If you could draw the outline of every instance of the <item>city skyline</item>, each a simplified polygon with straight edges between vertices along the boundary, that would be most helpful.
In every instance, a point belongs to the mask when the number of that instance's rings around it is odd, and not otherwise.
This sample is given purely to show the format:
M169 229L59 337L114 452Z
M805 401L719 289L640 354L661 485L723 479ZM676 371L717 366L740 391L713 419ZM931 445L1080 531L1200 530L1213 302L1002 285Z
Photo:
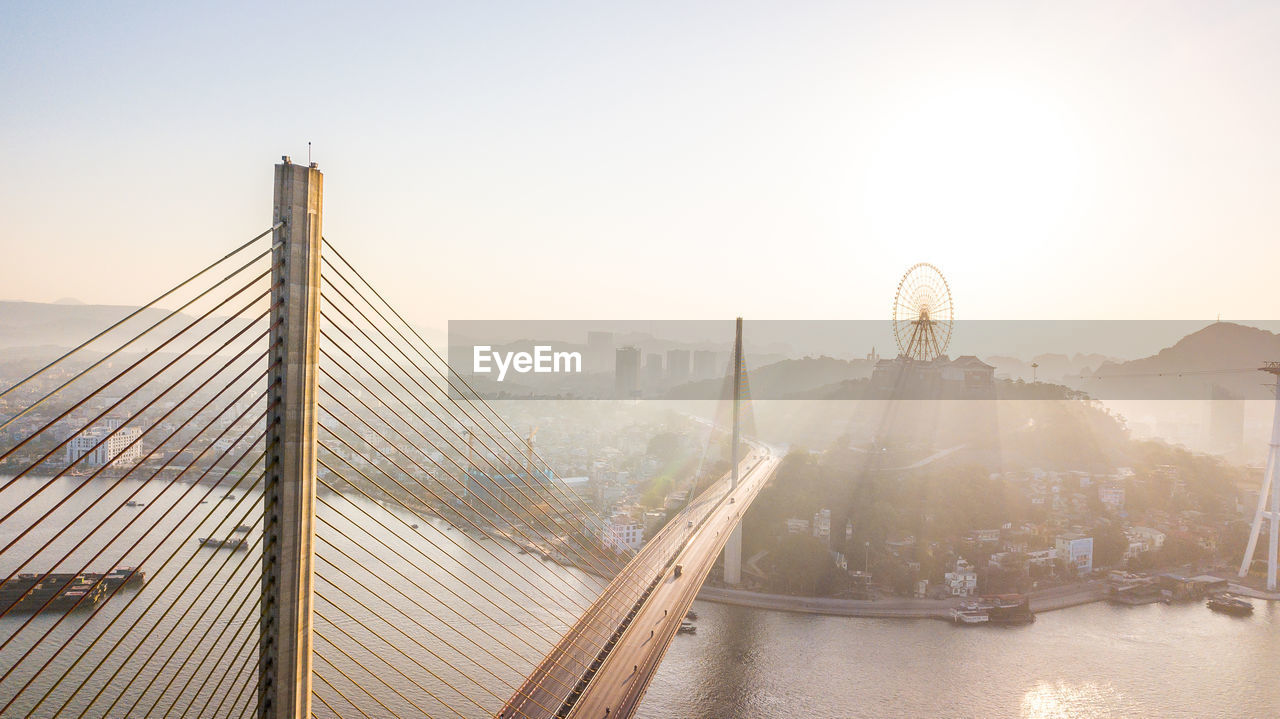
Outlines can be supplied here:
M6 252L0 297L0 716L111 717L719 719L925 717L1273 716L1280 712L1270 673L1280 659L1280 318L1269 318L1279 251L1280 4L1263 2L848 2L464 3L102 4L74 1L0 9L0 233Z

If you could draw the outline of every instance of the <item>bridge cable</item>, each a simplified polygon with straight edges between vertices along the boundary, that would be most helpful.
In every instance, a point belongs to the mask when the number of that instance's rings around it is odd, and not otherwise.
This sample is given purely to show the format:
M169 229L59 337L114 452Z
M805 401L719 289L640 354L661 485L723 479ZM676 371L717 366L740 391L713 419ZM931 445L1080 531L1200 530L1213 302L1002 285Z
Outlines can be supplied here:
M377 416L403 439L420 452L429 457L429 453L424 452L413 444L412 441L390 423L383 419L372 410L357 396L353 394L338 380L322 368L322 373L330 378L330 380L337 384L350 394L369 412L375 416ZM418 421L429 426L431 425L401 397L388 387L382 381L373 376L372 380L388 394L396 398ZM403 424L413 429L415 433L428 443L432 449L443 454L440 447L433 442L427 437L412 423L408 421L397 410L387 405L384 401L383 406L390 411ZM333 360L332 356L322 349L321 351L322 357L327 357L342 369L363 391L368 392L369 388L354 375L346 364ZM489 495L506 509L512 512L513 516L519 517L520 513L516 511L499 496L495 492L485 491ZM455 445L437 429L433 429L455 454L461 451L459 447ZM489 482L495 487L499 489L510 499L514 499L511 494L506 490L504 482L495 481ZM476 497L488 510L496 515L498 514L497 510L490 505L485 499L477 494ZM438 462L433 458L432 463L445 472L453 479L457 482L457 478ZM343 352L354 364L361 364L344 348L339 346L339 350ZM539 519L536 512L531 515L550 533L554 534L554 530L551 529ZM440 420L429 407L419 399L418 403L424 407L435 419ZM374 357L366 353L375 366L384 370ZM463 469L456 459L449 459L459 470ZM517 479L521 479L519 473L513 473L510 475L502 475L500 476L509 477L513 476ZM485 461L489 466L491 470L497 471L497 468L492 465L486 458ZM538 532L539 540L546 541L547 537ZM592 565L591 559L588 557L587 561L588 567ZM594 571L601 572L605 572L597 566ZM322 337L327 337L327 334L322 330ZM349 408L343 405L343 408L350 412ZM525 539L533 539L525 534ZM506 468L510 471L509 464ZM538 531L530 527L531 530ZM462 502L461 498L457 498Z
M0 454L1 463L30 441L56 425L103 390L148 360L170 342L196 325L232 298L228 298L157 347L123 370L106 383L94 390L30 435ZM145 380L119 398L80 429L94 425L167 371L265 297L268 292L264 292L169 361ZM151 408L162 397L185 381L204 364L226 348L252 326L269 315L269 310L256 317L198 364L171 384L134 414L139 415ZM59 442L34 463L6 480L0 487L0 492L5 491L21 478L68 445L78 433L74 433ZM105 435L87 452L48 481L46 487L67 472L89 454L103 445L123 427L126 422ZM21 505L0 516L0 524L8 519L19 509ZM26 499L30 502L43 488ZM90 479L105 470L100 468Z
M44 395L15 415L0 423L0 430L2 430L43 404L69 386L112 358L130 344L140 339L209 294L236 275L269 254L272 250L267 250L225 277L213 286L207 289L140 333L128 342L103 356L53 390ZM272 270L268 269L253 279L244 287L232 295L232 298L258 281L270 275ZM193 322L190 327L209 316L212 310ZM174 339L176 335L166 340L161 347ZM155 353L158 349L150 351L147 356Z
M42 673L49 665L74 639L89 623L105 606L107 606L106 602L102 602L93 608L92 612L73 632L70 637L63 642L62 646L49 657L44 664L18 693L22 693L38 675ZM177 502L179 502L198 485L198 479L197 482L190 484L184 492L175 499L173 504L172 504L156 519L156 523L151 528L146 530L125 552L122 556L126 556L141 543L142 540L148 536L155 527L160 525L158 523L166 517L173 508L177 506ZM45 640L56 627L62 623L70 613L69 612L61 617L50 626L44 633L19 659L3 676L0 676L0 682L3 682L12 672L15 669L29 656L31 652ZM176 524L162 537L160 539L159 543L143 557L143 562L150 558L164 546L165 542L173 536L181 527L183 522L185 522L194 512L199 505L195 504L189 509L186 516ZM103 638L104 634L99 634L93 641L81 654L67 669L55 684L46 693L45 697L41 699L41 704L44 700L58 683L67 676L82 659L87 656L89 651ZM211 471L235 448L239 441L238 439L237 442L232 443L209 467L202 476L206 476ZM242 461L247 454L257 442L255 442L245 449L237 461L223 473L223 479L231 472L240 461ZM38 614L38 612L32 615L10 638L5 641L5 645L19 634ZM90 563L93 561L108 549L113 542L108 542L107 545L97 552L91 560L90 558ZM180 545L167 557L162 565L162 567L167 565L177 551L181 551L182 546ZM207 447L198 457L191 462L183 472L195 465L208 449ZM110 656L120 645L118 638L108 651L106 656ZM148 609L153 606L169 585L167 584L163 590L152 599L152 603L148 607ZM126 603L126 607L130 605L141 595L139 594L134 594ZM113 626L120 618L124 616L121 612L112 620L108 627ZM0 714L12 704L13 700L9 700L11 701L3 707L0 707ZM221 478L218 483L206 490L206 496L213 491L213 488L217 486L217 484L221 482ZM129 524L141 517L143 513L139 513L130 520ZM199 527L205 521L202 519L195 529L192 530L192 537L195 531L198 531ZM248 430L252 428L252 424L241 433L241 439ZM113 594L119 591L123 588L123 584L114 589ZM233 425L229 425L226 429L224 429L222 434L230 430ZM140 617L136 619L135 618L133 626L137 626L138 621L142 618ZM90 675L103 665L100 662ZM247 408L241 414L241 418L250 410ZM77 604L84 601L84 600L88 595L87 593ZM87 541L87 537L77 545L77 547L85 541ZM170 585L178 575L175 574L175 577L170 580ZM154 631L156 625L152 625L151 631ZM98 582L104 581L100 577L97 581ZM169 610L167 608L164 614L167 614ZM87 562L84 568L87 568L88 564ZM92 532L88 535L92 537ZM83 567L80 572L84 571ZM218 416L221 416L221 411ZM190 606L187 610L190 611ZM18 698L15 695L14 699ZM265 418L265 411L263 415ZM163 468L156 473L163 470ZM216 420L217 416L213 419Z
M436 420L440 421L441 419L426 403L421 396L416 393L411 389L403 384L398 377L382 364L382 361L372 355L364 345L358 342L353 338L340 326L322 309L321 316L329 322L332 327L343 335L349 343L357 348L379 369L391 380L395 382L403 390L412 397ZM346 321L372 344L379 349L389 362L394 366L421 390L422 394L427 396L431 396L431 391L421 385L416 378L397 361L388 354L384 348L353 321L339 308L335 306L333 309L339 313ZM529 486L528 482L524 482L524 474L532 469L527 470L522 464L522 458L516 460L519 470L514 469L491 444L485 447L493 457L501 463L508 474L499 471L500 476L512 478L511 486L516 487L514 480L520 480L524 486ZM426 423L424 419L398 395L375 377L369 376L388 392L394 396L412 413L421 421ZM439 402L440 408L455 422L459 425L463 424L444 402ZM424 378L444 397L448 397L448 393L444 390L432 380L424 374ZM437 429L435 429L436 433L457 453L460 449L455 445ZM364 364L358 361L342 346L338 344L338 349L360 367ZM488 457L481 454L480 456L491 469L497 471L492 462L489 461ZM562 512L572 517L576 516L572 512L568 511L567 507L561 504ZM527 501L528 495L522 490L517 487L517 489ZM492 482L495 486L499 486L506 492L504 485L496 482ZM453 434L460 440L462 439L457 430L453 430ZM424 436L423 438L427 440L432 445L433 449L439 449L437 446ZM617 567L613 567L609 570L603 570L606 574L610 571L616 571ZM322 336L333 342L322 329ZM379 331L390 344L391 340L387 336ZM410 362L412 365L412 359L404 355ZM556 484L553 477L550 484ZM338 294L348 301L338 290ZM446 427L450 426L448 422L444 422ZM591 561L590 555L587 560L589 564ZM487 433L492 443L492 436ZM539 522L546 529L545 523ZM549 530L553 534L555 534L554 530ZM596 571L602 571L598 567ZM348 368L343 366L344 371ZM507 491L509 498L511 494ZM402 356L404 353L400 349ZM537 518L537 514L532 515ZM481 439L482 444L485 440ZM536 494L542 495L535 491ZM458 469L462 469L460 465Z
M436 359L440 364L447 368L448 364L430 344L421 335L373 286L364 276L359 273L327 239L322 236L321 241L361 282L381 303ZM385 317L377 307L359 292L343 273L322 257L322 261L326 264L374 310L396 333L402 337L417 354L443 377L447 378L452 374L435 367L426 356L401 333L398 328ZM513 430L481 395L472 388L460 374L452 373L461 385L470 391L483 407L489 410L492 419L506 428L509 433L516 434ZM588 514L596 514L578 498L578 502ZM545 461L538 457L544 466L549 466Z
M371 326L374 326L377 331L409 361L411 365L416 366L426 379L446 396L453 392L464 394L450 378L454 377L480 401L506 429L507 433L514 434L514 430L501 419L487 402L472 389L460 375L435 367L432 363L382 312L338 269L322 257L322 262L326 265L389 327L430 367L444 378L451 391L445 391L422 371L421 367L406 354L403 349L383 332L335 285L322 277L322 282L326 283ZM436 359L447 369L448 365L432 347L422 339L420 334L399 315L381 296L325 239L324 242L333 252L363 283L382 303L394 315L405 325L408 330L422 342ZM552 482L551 486L560 493L562 498L566 497L570 506L576 501L582 508L584 516L599 516L572 493L566 493L563 487ZM492 434L468 412L465 405L455 401L459 408L469 421L484 431L492 442L494 438ZM508 444L515 449L515 444L494 424L481 411L480 415L493 426L500 436L507 438ZM534 453L532 454L541 462L543 467L549 469L548 464ZM529 446L525 450L532 450Z
M373 462L361 452L351 447L342 437L326 427L326 431L357 457L376 469L399 487L403 491L417 498L410 490L393 477L384 469ZM519 572L514 571L514 567L485 546L485 553L491 557L513 574L522 578L526 584L538 591L543 596L554 603L556 599L547 593L546 589L539 587L527 579ZM438 501L444 502L438 495L410 473L402 468L369 442L372 449L393 464L397 470L413 479ZM521 590L513 583L508 578L504 577L507 584L518 591L550 616L556 616L555 612L549 609L532 595L525 591ZM349 462L349 460L334 453L337 458L341 460L364 479L374 486L379 485ZM450 538L451 543L476 561L480 561L469 549L456 540ZM463 515L462 519L479 533L484 534L484 529ZM503 544L503 549L514 558L516 557ZM524 565L517 560L516 566L524 566L528 569L528 565ZM339 423L346 427L345 423L338 419ZM556 578L552 577L552 584Z
M394 611L400 614L423 630L435 637L459 655L467 658L471 663L500 681L507 684L513 691L517 687L503 678L491 669L481 664L439 634L431 630L415 619L402 609L398 607L383 595L376 594L390 608ZM507 668L514 672L519 672L516 668L507 662L477 641L462 632L455 626L447 622L403 591L399 589L391 582L383 579L383 583L388 587L412 603L420 609L442 624L452 629L458 635L465 638L471 643ZM452 612L464 621L474 626L500 646L509 649L522 661L532 664L532 660L522 655L509 645L491 634L480 625L451 607ZM393 567L386 560L382 560L382 564L393 571L399 576L425 593L443 606L450 606L417 583L407 577ZM368 571L373 576L377 577L378 575L362 565L354 558L340 548L330 542L326 542L352 564L360 566ZM326 560L335 569L353 582L354 586L367 586L343 570L337 563ZM336 531L349 541L358 546L363 546L353 538L344 533L327 520L322 519L328 526ZM358 603L367 611L372 615L385 619L381 613L374 612L366 605L345 592L343 593ZM457 597L464 603L471 608L484 613L477 606L456 593L451 591L450 593ZM367 535L389 549L391 548L380 540L378 540L369 530L364 530ZM536 636L540 636L532 628L517 619L515 620ZM422 645L413 638L406 637L424 647L422 648L435 655L434 651ZM544 650L538 650L526 641L522 640L524 644L534 649L541 655ZM391 550L396 556L409 562L409 560L393 550ZM379 635L379 638L389 644L393 644L384 638ZM508 628L508 632L514 636L519 637ZM511 617L510 613L503 610L503 613ZM331 509L337 510L326 502L326 506L330 506ZM438 657L443 661L449 662L442 657ZM347 521L351 522L350 518L344 517ZM393 625L391 625L399 631L403 632ZM397 537L404 541L404 537ZM424 576L429 576L424 572Z
M215 267L246 249L255 242L282 227L284 223L279 222L176 285L79 345L12 385L0 391L0 399L39 376L54 368L71 356L87 347L126 323L146 310L151 308L167 297L211 270ZM267 253L263 253L254 259L260 259Z
M148 657L139 670L121 690L117 698L107 710L105 714L109 716L115 705L127 692L134 682L141 674L141 669L146 667L150 662L159 652L159 647L163 646L170 636L181 624L186 617L187 613L183 612L172 624L169 630L157 645L156 649L152 650L152 656ZM163 595L178 577L182 576L182 573L187 567L199 554L194 552L185 562L174 571L173 576L152 601L143 611L143 615L150 611L154 604L159 601L159 597ZM216 579L229 562L231 557L236 553L230 551L210 576L198 594L204 594L213 584ZM259 537L243 556L230 573L230 576L234 577L239 573L245 562L251 559L256 559L252 550L261 544L261 537ZM236 491L257 465L265 460L265 449L252 464L243 472L238 480L230 487L229 491ZM244 495L240 499L236 500L236 504L232 507L231 512L235 512L245 500L251 496L249 491L258 487L265 476L265 469L264 472L258 475L250 486L244 490ZM136 652L159 626L159 622L164 619L172 608L172 605L167 608L157 621L139 641L134 650ZM254 512L258 508L251 502L239 518L237 526L243 525ZM204 524L212 515L198 522L198 524L178 546L183 546L190 541ZM186 594L191 585L195 584L194 580L199 577L211 564L207 564L198 568L195 575L191 578L192 582L188 587L184 587L178 594L179 597ZM195 618L198 623L207 613L209 609L213 607L214 603L210 602L200 614ZM145 695L159 674L157 673L138 696L140 697ZM217 624L226 608L225 604L215 617L213 624ZM117 669L117 673L127 665L132 656L132 651L130 656L126 657L122 663L120 668ZM237 592L242 587L247 578L253 576L251 571L241 581L241 585L236 587ZM168 663L176 652L176 647L162 665L162 667ZM104 684L104 690L115 678L114 673ZM206 496L221 484L221 479L212 486ZM202 643L209 630L206 628L206 633L196 643L197 648ZM171 559L167 559L157 572L162 571ZM263 439L260 437L250 446L255 446ZM90 705L86 706L85 711L94 704L91 701ZM132 707L125 713L129 715L132 711ZM241 459L237 460L236 464L243 460L243 454ZM220 594L221 590L218 590L215 595ZM162 696L167 689L166 685L166 689L161 692ZM225 525L225 520L219 524ZM254 524L259 522L255 519ZM236 592L232 591L233 597ZM98 698L95 696L94 701Z
M220 395L232 387L259 361L267 357L265 352L253 363L247 366L208 400L187 419L162 440L150 451L118 478L97 498L93 500L85 507L65 526L60 529L39 548L13 570L4 581L9 581L25 566L46 549L71 526L87 515L89 511L102 501L117 487L146 461L175 437L202 412L215 402ZM203 382L123 449L121 453L127 451L142 440L151 429L174 413L181 405L194 396L242 356L247 348L235 355ZM75 488L38 518L15 536L10 542L0 549L0 553L8 552L38 525L48 518L64 505L82 489L90 483L86 480ZM20 503L0 520L0 524L12 516L35 496L51 484L47 483ZM116 509L111 512L110 516L122 510L141 490L139 485ZM251 388L253 383L259 382L266 378L268 373L264 372L237 396L237 401ZM210 425L206 425L201 431L187 441L182 450L186 449L207 430ZM172 457L148 479L152 479L172 463ZM4 616L17 604L15 603L0 610L0 617ZM111 464L108 463L88 478L93 479ZM7 644L7 640L0 644L0 650ZM162 394L146 406L158 401ZM47 578L48 572L41 579Z

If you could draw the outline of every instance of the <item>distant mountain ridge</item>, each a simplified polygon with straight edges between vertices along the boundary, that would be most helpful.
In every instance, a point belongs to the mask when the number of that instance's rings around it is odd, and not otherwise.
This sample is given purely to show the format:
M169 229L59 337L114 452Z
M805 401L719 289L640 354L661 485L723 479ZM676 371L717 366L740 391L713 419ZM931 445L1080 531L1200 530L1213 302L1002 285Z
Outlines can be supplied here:
M80 344L137 310L137 306L70 304L62 301L51 303L0 300L0 348L7 357L51 357ZM135 335L169 315L174 310L163 308L148 308L130 320L107 338L106 344L118 344L125 338ZM135 345L134 350L146 349L179 327L194 322L196 316L181 313L164 324L168 331ZM414 328L437 350L444 348L444 333L432 328ZM219 322L234 310L218 313L204 321L206 328L213 322ZM239 329L243 324L231 323L230 330ZM196 313L203 314L202 306Z
M1217 385L1245 399L1270 399L1271 395L1264 385L1269 383L1262 373L1254 371L1268 361L1280 361L1280 335L1259 328L1228 322L1215 322L1185 337L1154 355L1124 362L1105 362L1095 371L1077 379L1076 387L1094 394L1107 391L1109 385L1122 384L1150 398L1170 397L1188 399L1207 399L1210 386Z
M810 398L815 391L842 385L848 382L869 379L876 364L870 360L847 360L821 356L796 359L786 359L749 369L749 391L753 397L777 399L782 398ZM685 384L672 389L667 396L671 398L702 398L719 396L724 386L724 379L710 379Z
M138 309L133 306L111 305L95 305L14 301L0 301L0 348L39 347L43 346L74 347ZM168 314L169 310L153 308L144 311L129 324L136 322L139 330L159 320Z

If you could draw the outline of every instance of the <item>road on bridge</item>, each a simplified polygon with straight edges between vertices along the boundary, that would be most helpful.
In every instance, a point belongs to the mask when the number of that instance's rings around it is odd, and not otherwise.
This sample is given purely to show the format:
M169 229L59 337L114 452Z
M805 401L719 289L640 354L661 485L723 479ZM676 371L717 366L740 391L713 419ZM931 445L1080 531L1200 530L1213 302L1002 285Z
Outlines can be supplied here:
M675 563L683 568L678 578L673 569L667 569L658 585L648 598L568 716L575 718L600 717L628 717L634 714L656 670L717 557L748 507L776 469L780 458L758 444L743 461L745 468L736 491L723 493L708 503L704 520L696 525L689 540L676 556Z
M599 599L568 632L497 716L502 717L624 717L632 715L685 615L733 529L781 461L780 455L762 444L748 441L751 451L739 464L740 480L737 489L731 492L728 473L683 509L653 538L606 588ZM618 633L613 646L601 651L613 633ZM681 577L674 577L674 566L682 566Z

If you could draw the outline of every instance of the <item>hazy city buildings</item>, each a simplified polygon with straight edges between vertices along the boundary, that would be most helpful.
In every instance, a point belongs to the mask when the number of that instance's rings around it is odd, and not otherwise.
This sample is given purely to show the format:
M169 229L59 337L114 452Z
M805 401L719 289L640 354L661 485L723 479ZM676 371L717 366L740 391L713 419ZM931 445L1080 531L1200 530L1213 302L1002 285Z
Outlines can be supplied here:
M585 371L591 373L608 373L612 367L614 357L615 343L613 333L601 331L588 331L587 336L587 347L585 361Z
M673 385L687 382L691 377L690 352L686 349L671 349L666 352L666 364L668 381Z
M121 427L128 418L108 417L73 437L66 447L66 457L68 465L80 460L80 466L99 467L106 465L119 466L131 465L139 461L142 455L142 443L138 441L143 431L136 427Z
M663 355L659 353L650 353L645 356L644 370L645 380L645 385L647 389L654 390L660 386L663 380L664 370Z
M1208 427L1207 450L1217 453L1227 453L1238 449L1243 445L1245 410L1245 402L1239 395L1219 385L1215 384L1210 387L1210 395L1208 403Z
M721 368L717 367L717 353L710 350L695 350L692 356L692 379L696 381L711 379L716 377Z
M615 396L619 399L629 399L637 396L639 388L641 353L638 348L631 346L616 349L615 355Z

